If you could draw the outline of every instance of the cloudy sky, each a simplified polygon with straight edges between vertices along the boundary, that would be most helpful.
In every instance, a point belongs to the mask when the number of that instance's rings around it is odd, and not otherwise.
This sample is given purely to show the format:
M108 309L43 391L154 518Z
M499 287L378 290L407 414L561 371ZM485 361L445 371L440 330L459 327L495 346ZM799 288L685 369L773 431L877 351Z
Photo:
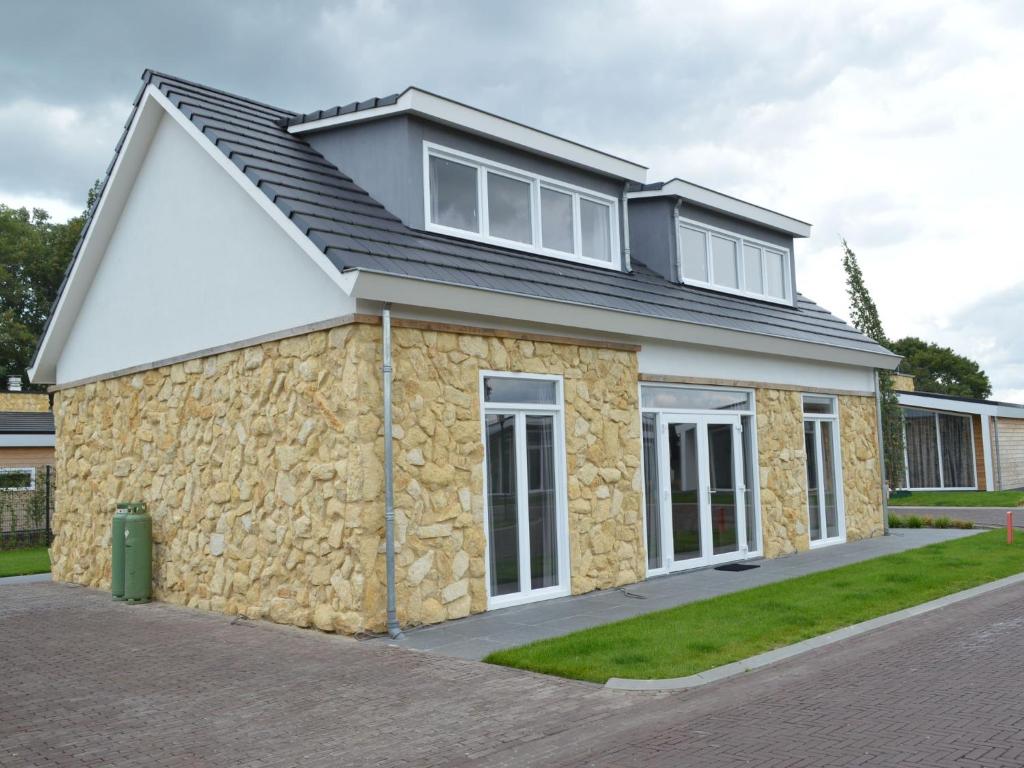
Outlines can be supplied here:
M417 85L644 163L654 179L679 176L813 222L814 234L797 248L799 290L844 317L847 311L838 239L844 235L857 252L890 336L919 335L978 358L993 379L996 398L1024 400L1024 335L1018 331L1024 286L1024 241L1001 229L1024 213L1024 2L881 0L738 2L523 1L411 2L192 2L0 0L0 203L45 207L61 218L80 211L90 183L103 173L146 66L304 112Z

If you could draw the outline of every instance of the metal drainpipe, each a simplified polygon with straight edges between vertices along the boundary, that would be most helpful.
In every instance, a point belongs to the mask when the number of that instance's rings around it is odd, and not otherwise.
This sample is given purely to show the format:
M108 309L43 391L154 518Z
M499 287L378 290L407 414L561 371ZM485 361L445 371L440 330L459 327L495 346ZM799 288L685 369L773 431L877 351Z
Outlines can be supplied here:
M875 368L875 388L876 410L877 431L881 476L880 482L882 495L883 515L883 527L884 535L889 535L889 524L888 487L886 481L886 467L884 450L883 427L881 403L880 378L880 371Z
M628 189L629 183L625 182L623 187L622 198L623 263L625 273L632 273L631 264L631 255L629 231L628 200Z
M392 396L392 368L390 303L384 303L382 311L382 359L384 414L385 529L387 606L387 631L391 638L396 639L403 636L397 619L395 573L394 511Z
M996 490L1003 490L1003 485L1000 448L999 439L999 419L997 414L991 418L994 425L995 459L995 471L993 474L996 485Z

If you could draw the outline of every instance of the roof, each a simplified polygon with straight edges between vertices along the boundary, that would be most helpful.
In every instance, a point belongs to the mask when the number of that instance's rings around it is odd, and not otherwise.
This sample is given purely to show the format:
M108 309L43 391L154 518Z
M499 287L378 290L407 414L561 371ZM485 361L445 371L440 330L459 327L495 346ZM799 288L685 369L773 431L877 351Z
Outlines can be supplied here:
M54 434L55 430L54 417L52 412L34 412L0 411L0 434Z
M291 133L303 133L404 114L410 114L532 151L633 183L645 183L647 176L646 166L479 109L410 85L401 93L299 115L289 115L278 122Z
M913 390L915 391L900 391L896 393L898 397L905 396L922 397L939 401L949 401L1002 407L1024 409L1024 404L1014 403L1009 402L950 395L942 393L935 393Z
M639 198L669 196L678 197L703 207L722 212L728 215L756 223L795 237L810 237L811 224L757 205L678 178L667 181L641 185L638 189L630 193L630 198Z
M895 358L892 354L801 294L794 307L687 286L667 280L634 259L631 274L411 229L302 139L281 126L297 114L176 77L147 70L135 104L137 110L148 85L158 90L303 233L339 272L361 271L625 313L644 319L673 321ZM129 119L115 153L121 152L133 118ZM36 364L47 337L46 330L32 366ZM91 228L95 204L82 236ZM69 275L78 256L78 250L68 269ZM107 181L118 157L107 169Z

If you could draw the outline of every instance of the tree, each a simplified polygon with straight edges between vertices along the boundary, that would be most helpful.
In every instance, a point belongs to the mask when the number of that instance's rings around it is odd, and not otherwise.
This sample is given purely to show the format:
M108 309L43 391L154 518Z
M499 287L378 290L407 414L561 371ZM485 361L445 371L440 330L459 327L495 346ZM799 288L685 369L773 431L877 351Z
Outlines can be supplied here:
M25 208L12 208L0 203L0 373L9 375L16 374L25 377L40 336L86 220L87 212L95 200L99 187L98 181L89 192L86 211L64 223L54 222L45 210L35 208L31 213Z
M991 383L987 375L976 362L955 352L951 348L943 347L916 337L905 337L893 343L890 349L905 358L900 369L914 376L916 390L957 396L985 399L991 395Z
M887 485L892 490L896 488L905 474L903 417L893 386L893 377L891 372L879 369L878 374L882 424L882 440L885 463ZM855 254L844 239L842 239L843 255L842 263L846 276L847 290L850 302L851 321L856 328L882 346L892 347L884 331L877 308L866 286Z

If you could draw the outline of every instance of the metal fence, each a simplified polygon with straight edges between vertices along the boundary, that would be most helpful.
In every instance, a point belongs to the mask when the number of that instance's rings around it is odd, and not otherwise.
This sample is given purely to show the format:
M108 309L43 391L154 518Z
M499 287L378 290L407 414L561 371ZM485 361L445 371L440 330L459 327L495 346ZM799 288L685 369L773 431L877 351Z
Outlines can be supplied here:
M54 500L55 472L51 464L32 467L0 467L0 548L13 548L29 546L48 545L52 542L52 520Z

